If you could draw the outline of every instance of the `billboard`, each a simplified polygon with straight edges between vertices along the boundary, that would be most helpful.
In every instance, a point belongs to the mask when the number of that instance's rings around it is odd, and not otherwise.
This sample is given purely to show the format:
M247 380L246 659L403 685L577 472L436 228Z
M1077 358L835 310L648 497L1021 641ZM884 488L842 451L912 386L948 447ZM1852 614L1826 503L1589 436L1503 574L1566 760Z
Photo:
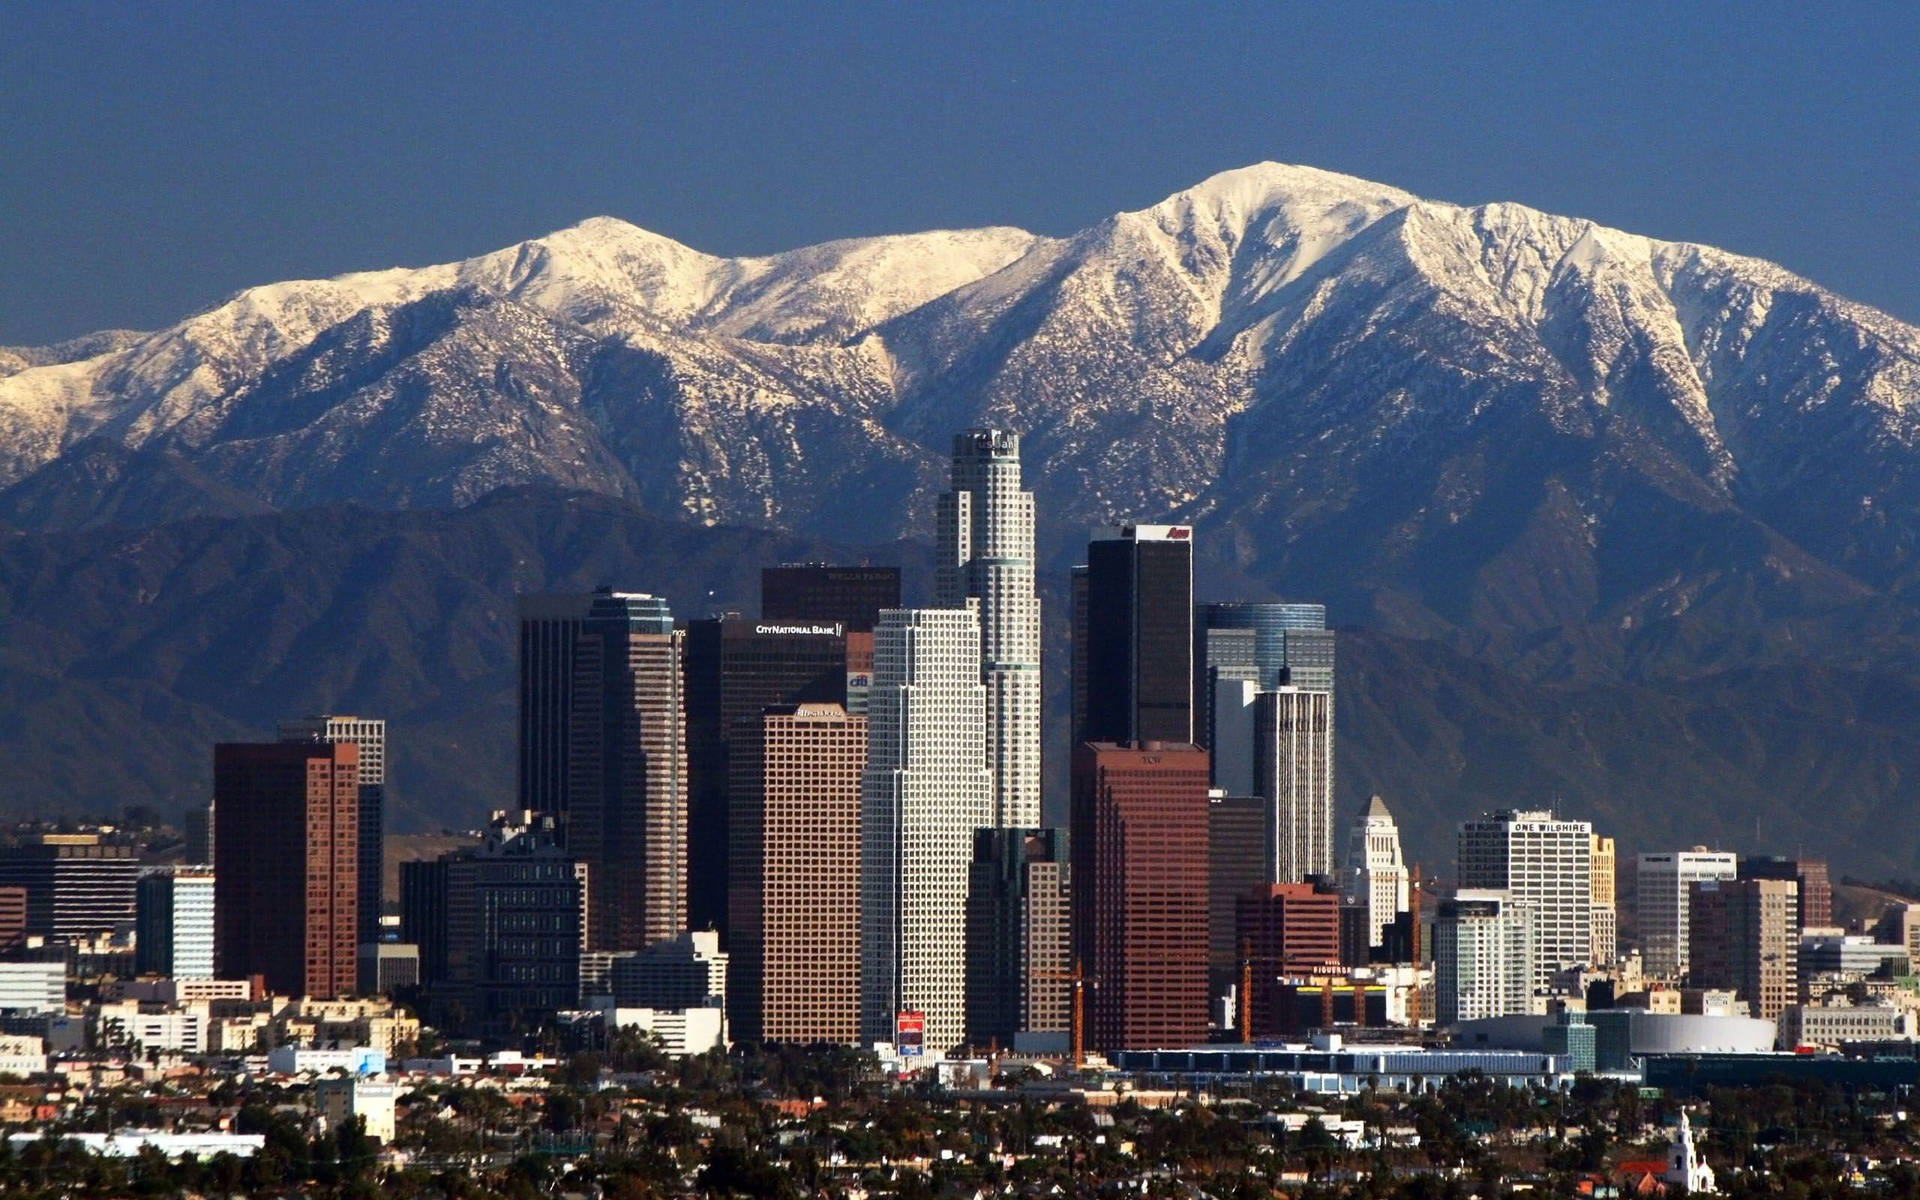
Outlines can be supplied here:
M925 1013L911 1010L903 1010L896 1013L896 1024L895 1043L898 1054L903 1057L918 1057L924 1055Z

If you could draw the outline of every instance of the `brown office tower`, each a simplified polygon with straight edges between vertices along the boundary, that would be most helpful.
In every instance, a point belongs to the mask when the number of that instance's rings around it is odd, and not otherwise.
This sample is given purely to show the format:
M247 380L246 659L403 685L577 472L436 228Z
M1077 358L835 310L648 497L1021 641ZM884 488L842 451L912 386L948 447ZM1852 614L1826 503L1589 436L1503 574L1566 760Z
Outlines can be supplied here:
M1260 885L1236 899L1236 938L1249 952L1252 981L1252 1025L1255 1036L1280 1036L1291 1021L1278 991L1283 976L1316 974L1341 966L1340 930L1341 906L1338 891L1305 883Z
M1265 841L1270 804L1260 796L1229 796L1216 791L1210 794L1208 811L1209 873L1209 996L1215 998L1225 995L1240 979L1240 947L1237 938L1237 903L1240 897L1269 880L1266 869Z
M1187 1047L1204 1041L1207 1031L1208 880L1208 764L1206 752L1192 745L1148 742L1135 747L1083 742L1074 752L1071 838L1075 954L1091 980L1088 1040L1098 1051Z
M1828 865L1825 861L1771 856L1755 856L1741 859L1738 866L1738 878L1746 879L1792 880L1798 883L1799 913L1798 930L1833 927L1832 891Z
M1751 1016L1775 1021L1785 1007L1797 1001L1798 957L1797 881L1791 880L1750 879L1697 881L1689 884L1690 961L1689 980L1694 987L1733 990L1748 1003Z
M776 705L736 726L731 759L733 779L730 819L730 956L727 995L732 1038L739 1042L855 1043L859 1040L861 778L867 761L868 731L865 717L849 716L839 704Z
M729 616L688 622L685 637L685 699L689 779L688 824L689 924L694 929L717 929L728 940L729 747L742 722L757 717L769 706L804 703L846 705L849 668L847 644L842 624L806 620L755 621Z
M975 831L967 904L967 1039L974 1047L1015 1047L1019 1033L1064 1032L1070 1029L1070 870L1065 829L982 828Z
M683 694L682 635L674 630L671 610L660 597L602 589L587 595L520 596L520 791L523 809L555 818L568 854L589 868L592 949L636 949L673 936L686 927L687 762Z
M843 566L816 564L787 564L762 569L761 604L764 622L804 621L842 624L849 631L872 633L882 610L900 607L901 585L899 567Z
M360 777L357 746L352 743L217 744L214 756L216 968L223 979L263 976L269 989L278 994L333 998L354 994L357 978L356 954Z

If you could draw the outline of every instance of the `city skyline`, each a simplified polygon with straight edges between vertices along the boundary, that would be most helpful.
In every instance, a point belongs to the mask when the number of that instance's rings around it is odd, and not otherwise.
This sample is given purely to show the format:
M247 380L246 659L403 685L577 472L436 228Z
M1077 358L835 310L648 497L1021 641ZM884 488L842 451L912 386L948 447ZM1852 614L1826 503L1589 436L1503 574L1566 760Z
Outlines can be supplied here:
M1920 8L1573 10L1478 0L1442 10L1172 4L781 7L247 6L192 0L170 9L21 7L5 25L0 265L0 1186L41 1195L475 1196L1261 1197L1920 1195L1920 460L1920 205Z

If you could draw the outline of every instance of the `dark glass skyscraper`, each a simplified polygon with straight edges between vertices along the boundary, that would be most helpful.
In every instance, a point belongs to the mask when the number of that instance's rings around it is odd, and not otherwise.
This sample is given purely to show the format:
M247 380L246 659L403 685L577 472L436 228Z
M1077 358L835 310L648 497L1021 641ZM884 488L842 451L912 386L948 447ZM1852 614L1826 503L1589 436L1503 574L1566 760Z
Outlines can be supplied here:
M1193 676L1192 531L1190 526L1130 525L1105 532L1089 543L1086 582L1085 652L1075 659L1085 667L1084 727L1074 732L1075 742L1104 741L1123 745L1151 741L1185 744L1193 742Z
M689 927L727 931L730 748L743 731L740 723L756 721L769 706L808 703L847 704L847 641L840 623L794 619L753 621L731 616L689 622L686 637L686 709L689 786Z
M839 566L812 562L763 568L761 579L761 619L771 622L804 621L841 624L846 631L870 633L875 627L881 610L900 607L900 568L889 566Z
M589 868L592 949L636 949L686 928L688 774L683 689L683 634L674 630L672 613L661 597L602 589L588 595L521 596L520 765L521 796L525 810L555 818L568 854Z
M1061 1031L1070 1028L1070 877L1065 829L980 828L975 833L967 906L967 1040L977 1048L995 1043L1012 1048L1018 1034L1031 1031Z
M518 737L518 807L522 810L557 814L566 810L569 790L568 750L571 743L573 663L581 626L592 603L593 594L543 594L518 596L519 646Z
M1202 640L1210 630L1250 630L1254 633L1253 660L1262 690L1287 684L1311 690L1332 690L1331 635L1322 638L1311 635L1327 634L1324 604L1231 602L1196 605L1196 633Z

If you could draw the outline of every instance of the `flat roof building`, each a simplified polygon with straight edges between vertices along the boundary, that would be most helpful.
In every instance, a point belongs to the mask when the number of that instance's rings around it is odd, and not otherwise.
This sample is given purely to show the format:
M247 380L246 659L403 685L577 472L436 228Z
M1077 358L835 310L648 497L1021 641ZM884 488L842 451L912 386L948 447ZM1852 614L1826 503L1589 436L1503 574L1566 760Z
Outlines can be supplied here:
M216 973L224 977L263 976L274 993L329 998L352 995L357 985L359 769L355 743L290 743L222 744L215 747L214 780L216 798L215 929Z
M136 887L142 868L136 847L111 841L98 834L45 834L23 844L0 849L0 885L26 889L25 933L51 939L76 941L131 928L136 916Z
M727 990L731 1033L737 1041L854 1044L859 1040L861 781L868 757L868 719L849 715L839 703L776 705L736 726L731 752L729 951L732 977Z
M1136 746L1085 742L1075 749L1071 832L1074 946L1084 969L1096 982L1088 1002L1090 1043L1100 1051L1192 1044L1204 1040L1208 1024L1207 963L1209 912L1208 829L1209 797L1207 753L1194 745L1149 742Z

